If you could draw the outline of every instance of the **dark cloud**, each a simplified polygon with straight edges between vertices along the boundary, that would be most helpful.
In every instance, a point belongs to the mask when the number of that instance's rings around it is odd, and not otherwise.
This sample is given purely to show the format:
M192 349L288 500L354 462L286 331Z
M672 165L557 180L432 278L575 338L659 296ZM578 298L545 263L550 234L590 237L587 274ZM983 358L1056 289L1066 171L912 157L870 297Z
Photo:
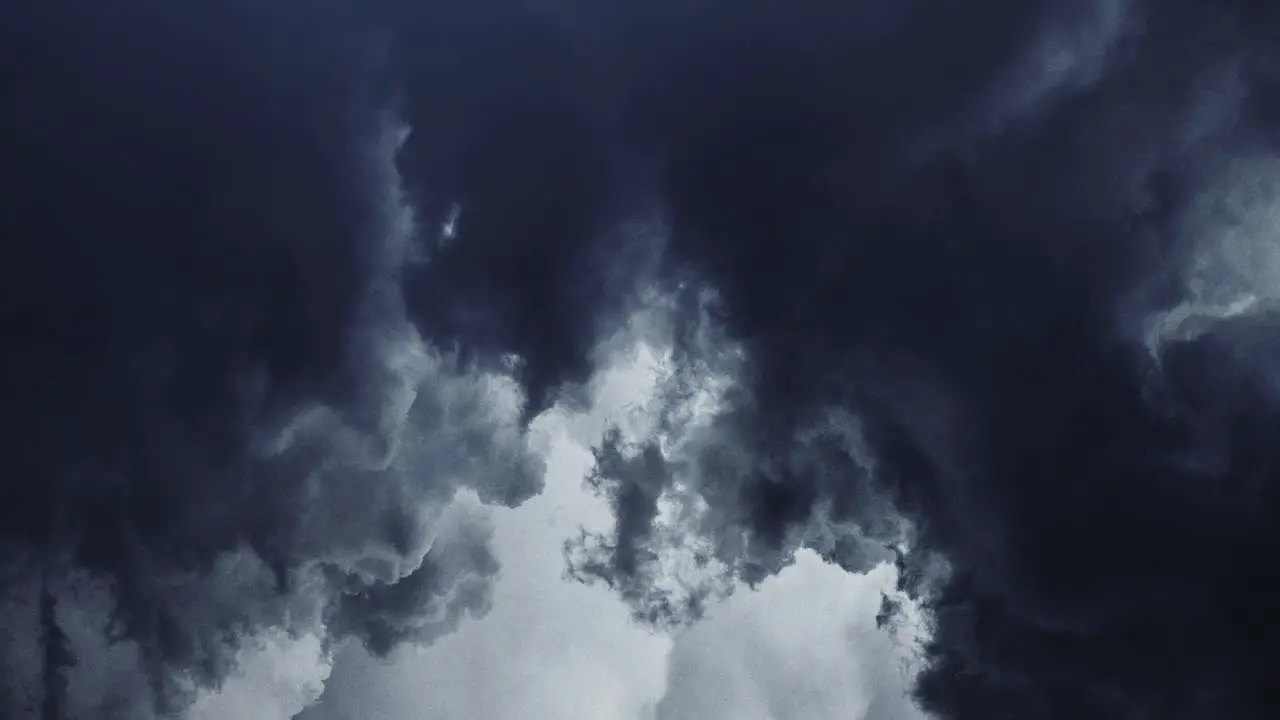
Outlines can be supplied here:
M751 582L787 564L795 548L810 544L853 571L867 568L886 544L908 547L906 584L930 599L936 627L918 696L939 717L1270 717L1278 708L1273 664L1277 487L1269 433L1280 410L1274 386L1274 122L1276 14L1260 4L1190 2L1074 4L1012 3L978 13L947 2L911 4L876 38L857 41L841 22L851 6L811 4L730 13L692 31L703 42L680 45L685 70L663 94L661 180L671 234L667 257L719 292L718 324L746 357L720 412L671 452L607 438L599 466L619 517L614 537L590 538L570 553L580 570L622 589L645 618L701 610L703 594L661 588L665 557L700 541L705 565ZM665 496L692 509L674 532L656 509Z
M419 566L397 582L361 588L342 596L338 602L332 625L338 633L356 635L373 654L382 655L408 641L426 642L455 629L465 614L482 615L490 605L490 580L498 570L498 563L489 547L491 535L487 521L483 518L462 517L454 520L455 527L443 527L440 539L434 543Z
M494 566L478 518L441 526L438 519L458 488L470 489L486 502L516 504L538 491L541 468L524 441L522 391L500 364L445 339L425 342L405 303L404 276L429 267L437 234L429 206L416 210L397 160L409 124L387 78L389 44L382 17L346 3L124 2L108 6L74 1L18 5L5 11L0 213L5 408L12 421L2 443L7 466L0 496L1 589L20 612L5 615L6 714L131 715L177 713L199 690L228 676L242 644L272 629L357 637L378 651L449 630L464 611L482 612ZM146 678L153 699L117 698L130 684L97 680L114 672L83 661L65 682L67 636L71 652L132 668ZM113 617L92 635L73 577L101 589L91 606ZM137 648L136 660L98 646L107 640Z
M936 627L919 698L940 717L1270 717L1277 706L1273 668L1277 491L1267 431L1276 419L1272 240L1277 14L1268 4L1231 0L955 2L513 2L118 2L62 0L6 10L0 166L5 407L11 415L0 518L8 601L4 653L18 708L41 702L53 662L37 660L41 626L62 625L73 650L140 668L166 712L230 673L244 639L283 626L357 637L381 653L400 641L429 639L487 603L485 580L496 571L479 522L440 523L456 489L509 505L537 492L540 468L525 448L522 422L589 374L595 342L626 315L641 279L674 298L678 362L658 439L607 437L595 481L618 511L617 531L571 549L577 572L607 579L655 623L681 617L741 581L760 583L806 545L850 570L864 570L905 547L903 584L930 602ZM667 233L660 247L619 224L656 206ZM66 690L108 685L79 663ZM667 563L674 547L693 573L673 584ZM88 606L114 619L90 640ZM68 588L93 585L92 604Z

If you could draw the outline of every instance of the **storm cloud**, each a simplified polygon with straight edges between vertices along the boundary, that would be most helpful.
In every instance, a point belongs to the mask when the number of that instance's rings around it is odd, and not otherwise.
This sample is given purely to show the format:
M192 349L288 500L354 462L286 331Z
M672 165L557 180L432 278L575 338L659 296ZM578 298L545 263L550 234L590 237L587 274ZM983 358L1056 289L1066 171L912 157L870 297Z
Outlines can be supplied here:
M320 669L334 644L350 638L383 655L405 642L429 642L486 610L496 565L483 512L458 509L457 492L511 507L539 492L543 461L526 439L530 420L558 402L577 403L605 341L647 304L663 304L673 366L650 428L607 431L590 482L616 513L613 530L569 540L570 571L614 587L645 622L667 627L698 618L716 598L765 581L806 549L859 574L896 559L900 589L922 604L931 631L915 696L937 718L1269 718L1280 708L1274 665L1280 587L1276 420L1278 129L1280 13L1247 0L1043 0L868 2L278 1L92 2L58 0L4 10L0 179L6 479L0 489L5 714L174 716L268 652L304 654Z
M524 441L525 393L505 367L422 337L405 304L404 275L412 264L426 261L440 232L412 206L396 160L409 129L380 79L380 36L338 4L298 7L215 2L176 6L129 2L107 8L86 2L12 8L18 22L6 23L4 178L5 397L13 428L3 439L8 466L1 505L6 596L56 627L73 624L85 602L111 618L72 646L101 675L117 660L146 678L142 705L121 681L93 684L107 694L50 710L60 663L31 663L41 638L23 630L19 610L6 618L10 715L34 705L62 717L171 715L232 673L243 645L280 632L358 639L380 654L406 640L428 640L487 608L487 582L497 570L482 517L442 523L446 508L461 488L490 503L515 504L538 491L542 465ZM135 647L131 657L114 658L105 643ZM89 601L75 587L98 587Z
M656 591L668 557L700 544L703 564L751 583L789 563L795 549L808 545L853 571L867 571L888 547L905 548L904 583L932 607L933 638L917 690L923 706L941 717L1267 717L1277 707L1272 665L1276 486L1269 433L1275 421L1273 280L1275 201L1269 169L1274 155L1274 12L1241 3L1174 2L966 9L935 2L913 5L872 43L846 42L835 6L824 6L806 32L787 33L784 19L707 27L719 42L743 44L733 62L696 64L681 80L702 83L668 108L662 181L671 260L717 292L713 324L742 348L743 364L717 415L670 450L609 440L601 449L598 481L619 508L616 532L574 547L576 565L636 599L639 617L699 614L702 595ZM689 511L659 512L664 499ZM689 363L707 357L691 343Z

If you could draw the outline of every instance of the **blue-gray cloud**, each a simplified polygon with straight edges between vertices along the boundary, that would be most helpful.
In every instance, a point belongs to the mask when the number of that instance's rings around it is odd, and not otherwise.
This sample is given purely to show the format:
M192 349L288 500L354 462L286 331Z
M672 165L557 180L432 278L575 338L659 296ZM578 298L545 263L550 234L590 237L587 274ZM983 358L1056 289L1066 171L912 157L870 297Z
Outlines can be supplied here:
M604 578L655 623L678 619L739 580L762 582L806 546L855 571L903 551L904 586L930 604L935 630L917 695L939 717L1273 717L1278 701L1273 670L1277 485L1269 432L1280 412L1274 385L1269 225L1277 103L1276 9L1254 0L1001 1L985 5L919 0L886 9L872 2L300 2L58 1L12 9L0 33L6 111L0 136L0 321L9 350L0 386L13 421L2 442L9 480L0 486L3 587L15 608L1 637L13 712L61 694L69 663L41 637L91 644L69 618L89 616L71 589L86 576L110 609L99 650L140 669L159 713L177 713L195 690L226 678L247 638L287 628L355 636L377 650L432 637L483 606L494 567L481 526L445 535L440 513L459 488L508 506L537 492L542 472L525 441L526 422L590 375L595 344L629 316L641 286L676 299L677 365L663 426L680 444L604 451L596 484L616 508L618 525L571 556L580 574ZM677 546L712 579L670 603L666 546ZM709 375L731 377L711 418L690 425L679 409ZM667 231L657 243L615 231L621 222L656 209Z

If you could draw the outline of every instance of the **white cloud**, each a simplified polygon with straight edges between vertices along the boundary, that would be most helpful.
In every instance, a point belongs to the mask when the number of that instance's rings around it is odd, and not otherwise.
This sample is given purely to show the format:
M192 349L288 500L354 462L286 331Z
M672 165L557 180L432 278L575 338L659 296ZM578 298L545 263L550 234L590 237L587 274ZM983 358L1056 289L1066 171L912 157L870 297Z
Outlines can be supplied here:
M584 525L590 530L606 530L612 520L606 503L584 490L583 479L593 462L589 449L607 425L620 425L626 433L644 437L654 430L648 411L668 365L659 343L664 328L660 309L634 318L630 332L601 345L600 371L589 387L590 409L580 413L558 407L536 420L535 431L546 455L548 472L545 493L514 510L494 510L495 548L503 568L495 587L492 612L427 648L401 651L382 663L351 647L341 653L323 700L303 716L307 720L521 720L544 717L559 720L713 720L720 718L774 720L870 717L876 720L914 720L921 716L905 697L907 652L874 626L883 590L893 587L893 569L883 565L864 577L846 573L807 553L757 592L741 592L711 612L711 618L675 641L634 625L628 608L606 589L566 581L562 543Z
M882 565L866 575L851 575L821 561L813 552L799 552L796 563L763 583L758 591L738 593L678 640L670 657L669 688L656 709L656 720L848 720L855 717L876 720L912 720L923 717L906 696L912 667L908 637L901 646L875 626L882 592L892 592L894 573L891 566Z
M283 633L271 633L257 639L239 653L239 668L218 691L203 694L187 712L186 720L274 720L293 717L318 698L331 671L331 662L323 650L321 640L315 634L292 638Z
M545 492L516 510L495 510L495 549L504 567L495 587L493 610L481 621L464 624L458 631L427 648L397 652L388 663L378 662L352 647L340 654L337 669L322 703L306 715L311 720L438 718L442 720L541 718L576 720L633 719L662 692L670 641L631 624L629 611L608 591L565 581L562 543L581 524L602 528L610 521L608 506L582 489L582 480L592 461L589 450L574 438L598 437L607 417L621 415L652 387L652 370L641 351L638 361L602 374L595 383L593 411L581 415L555 410L538 420L535 428L546 448L549 476Z

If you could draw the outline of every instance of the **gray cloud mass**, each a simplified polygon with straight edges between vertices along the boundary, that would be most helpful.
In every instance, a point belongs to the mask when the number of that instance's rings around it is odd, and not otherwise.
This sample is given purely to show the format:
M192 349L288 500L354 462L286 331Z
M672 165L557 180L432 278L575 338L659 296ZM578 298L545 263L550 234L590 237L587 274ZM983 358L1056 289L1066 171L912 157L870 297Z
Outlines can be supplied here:
M248 0L10 2L0 18L0 302L5 473L0 498L0 718L225 717L243 703L293 715L315 702L342 647L385 657L444 638L491 609L499 564L488 506L517 507L542 491L547 454L535 443L539 417L585 409L611 339L627 332L666 337L673 349L643 427L593 425L591 487L611 510L610 522L564 533L569 575L611 589L645 625L674 630L740 601L743 585L767 589L815 555L857 576L898 566L879 624L901 634L918 611L928 629L910 704L867 707L869 718L919 710L939 718L1259 719L1280 716L1276 667L1280 498L1276 345L1280 6L1255 0L948 0L868 1ZM825 676L817 655L804 676L751 682L769 716L800 716L784 702ZM662 720L725 711L698 707L678 682L652 711ZM729 684L782 661L747 653ZM664 319L643 327L644 308L657 303ZM698 651L677 645L674 668Z

